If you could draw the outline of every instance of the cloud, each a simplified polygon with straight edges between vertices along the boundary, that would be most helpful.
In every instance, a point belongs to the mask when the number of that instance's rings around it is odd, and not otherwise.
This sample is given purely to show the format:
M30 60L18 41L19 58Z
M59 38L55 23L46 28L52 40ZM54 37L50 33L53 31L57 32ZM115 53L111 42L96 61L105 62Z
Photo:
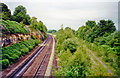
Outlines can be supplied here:
M77 0L46 0L27 0L29 1L24 0L26 1L10 2L5 2L13 12L14 10L14 8L19 5L21 5L21 4L27 8L28 13L31 17L34 16L38 18L38 20L42 20L49 30L50 29L59 29L61 24L65 25L64 26L64 27L68 26L72 28L77 30L79 27L80 26L84 25L87 20L93 20L97 21L103 19L110 19L114 21L116 25L117 26L118 8L117 1L119 0L104 0L106 1L100 0L101 1L95 0L87 0L83 1Z

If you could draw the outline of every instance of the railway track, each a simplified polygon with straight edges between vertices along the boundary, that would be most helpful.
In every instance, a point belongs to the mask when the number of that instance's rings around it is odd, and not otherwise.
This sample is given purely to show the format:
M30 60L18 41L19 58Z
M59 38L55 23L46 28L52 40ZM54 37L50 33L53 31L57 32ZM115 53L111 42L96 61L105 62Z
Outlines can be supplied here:
M34 75L34 77L44 76L45 72L46 71L49 60L51 53L50 51L53 49L50 47L49 48L47 50L46 54L45 54L43 59L41 63L37 69L37 70ZM50 45L51 47L52 46L53 40L52 40L50 44Z
M13 78L25 76L30 76L34 77L39 76L44 76L46 70L49 60L51 53L53 41L52 35L51 37L49 34L47 39L42 46L38 49L34 55L31 56L33 57L31 57L23 64L13 73L8 77ZM34 71L29 70L31 69L32 67L33 69L36 64L37 61L38 63L35 69L34 70ZM30 73L33 72L35 73Z

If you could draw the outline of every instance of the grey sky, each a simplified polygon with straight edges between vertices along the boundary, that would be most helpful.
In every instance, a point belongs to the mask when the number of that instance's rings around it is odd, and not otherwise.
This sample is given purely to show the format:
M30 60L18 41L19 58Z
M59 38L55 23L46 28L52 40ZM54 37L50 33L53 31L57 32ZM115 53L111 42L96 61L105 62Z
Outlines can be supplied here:
M38 18L38 22L40 20L44 22L48 29L56 29L56 30L60 29L61 24L63 24L64 28L68 26L76 30L81 26L84 25L87 20L95 20L96 22L102 19L112 19L116 26L118 26L118 0L99 0L101 1L95 0L16 0L18 1L14 0L5 1L7 0L2 0L2 2L6 3L11 10L13 12L16 6L17 7L18 5L22 5L26 7L27 11L28 14L32 17L34 16Z

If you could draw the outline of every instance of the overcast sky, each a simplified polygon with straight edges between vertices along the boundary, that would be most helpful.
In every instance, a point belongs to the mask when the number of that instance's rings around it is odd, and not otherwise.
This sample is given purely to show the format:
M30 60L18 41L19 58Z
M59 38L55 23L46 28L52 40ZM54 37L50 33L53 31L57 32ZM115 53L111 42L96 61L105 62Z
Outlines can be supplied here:
M13 12L18 5L22 5L27 8L27 13L32 17L34 16L38 18L38 22L40 19L46 25L48 29L56 29L56 30L60 29L62 23L64 28L68 26L76 30L81 26L86 24L84 23L88 20L95 20L97 23L99 20L106 19L112 19L118 29L118 1L120 0L99 0L101 1L95 0L8 0L10 1L5 0L1 0L1 2L3 2L7 4L9 8L12 12L13 14Z

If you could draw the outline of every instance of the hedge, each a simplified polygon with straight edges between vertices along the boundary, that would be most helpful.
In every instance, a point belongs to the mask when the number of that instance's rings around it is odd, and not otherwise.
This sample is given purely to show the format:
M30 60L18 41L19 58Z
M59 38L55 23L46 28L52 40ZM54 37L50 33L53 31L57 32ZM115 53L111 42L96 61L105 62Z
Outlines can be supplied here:
M7 68L9 64L12 64L16 62L21 56L22 54L24 56L30 51L37 45L41 42L37 39L33 40L34 39L29 39L31 40L23 41L20 42L7 47L2 48L2 60L3 64L2 62L3 69ZM3 62L7 62L7 64L5 63Z

